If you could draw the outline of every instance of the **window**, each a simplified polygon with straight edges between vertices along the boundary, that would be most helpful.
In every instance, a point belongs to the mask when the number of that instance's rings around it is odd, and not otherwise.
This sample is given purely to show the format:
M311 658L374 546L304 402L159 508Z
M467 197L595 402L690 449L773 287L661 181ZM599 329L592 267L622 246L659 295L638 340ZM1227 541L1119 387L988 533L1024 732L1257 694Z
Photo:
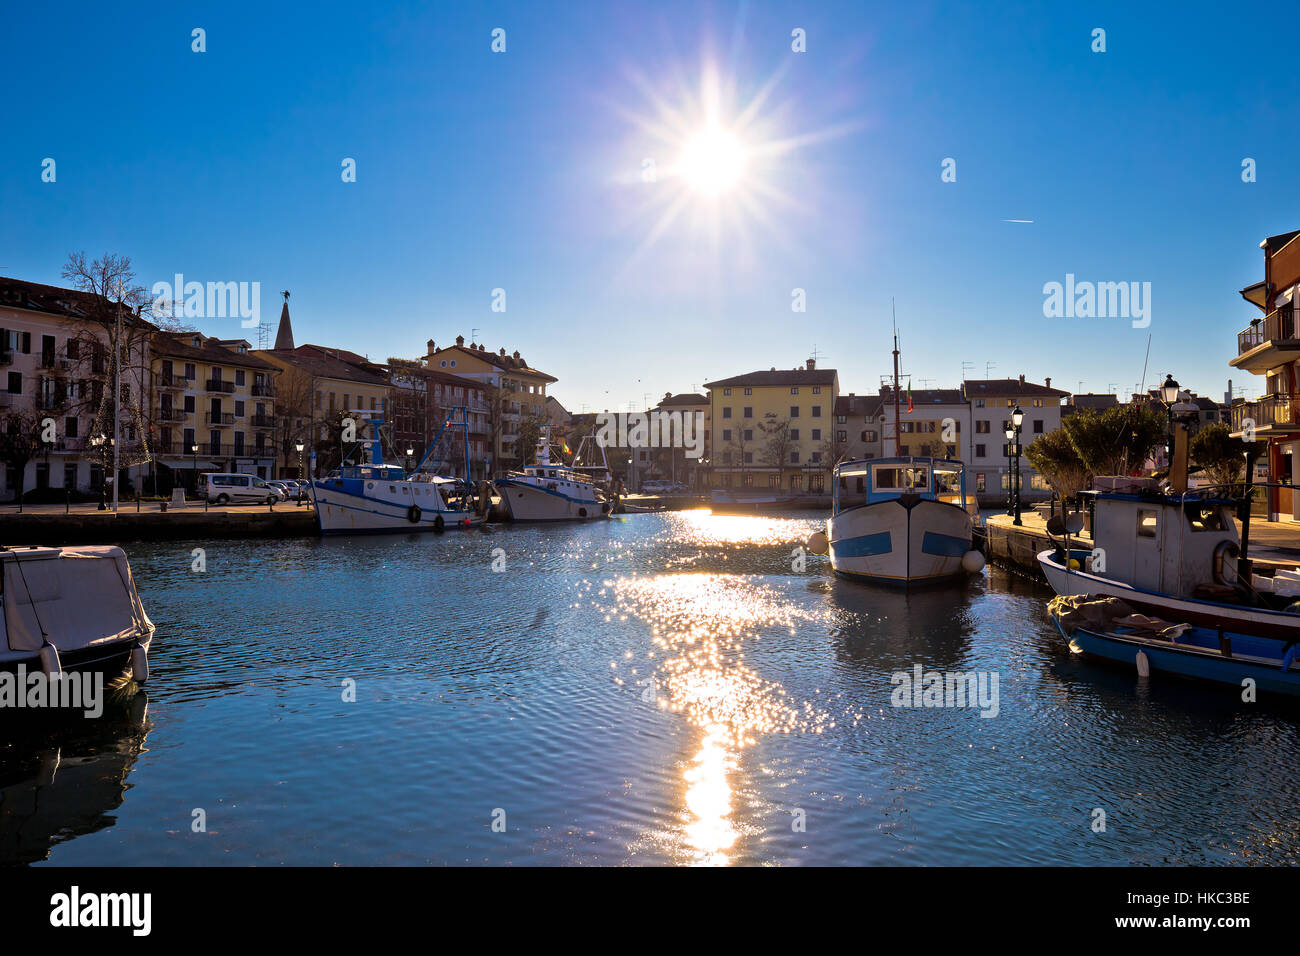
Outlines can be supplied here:
M70 416L65 418L65 436L69 438L77 438L79 435L79 419L75 416Z
M1158 524L1158 513L1156 510L1138 509L1137 514L1137 536L1147 538L1155 538L1157 534Z
M975 407L980 408L985 408L985 401L983 398L975 399Z
M844 430L838 430L836 433L836 438L837 442L843 443L847 441L847 432Z
M194 363L187 362L184 366L184 378L189 381L194 381L196 378L196 367Z
M745 387L743 393L746 396L752 396L752 387Z
M977 493L984 493L986 490L986 477L985 473L976 473L976 489Z
M184 411L187 413L195 413L195 395L186 395L184 398Z
M791 387L790 392L791 395L795 395L799 394L799 390L797 386L795 387Z
M745 441L752 441L754 434L752 429L743 429L743 436Z
M811 461L814 463L819 463L821 460L821 451L813 451L811 454Z
M990 433L990 428L991 422L987 420L978 420L975 424L975 430L977 434L986 434Z
M812 390L812 394L817 395L821 393L821 386L813 386Z
M799 406L790 406L790 418L799 418Z
M54 367L55 355L55 337L52 335L42 335L41 357L40 361L41 367L50 368Z
M837 424L846 424L847 419L846 416L841 415L837 417Z
M811 437L813 441L821 441L821 429L812 429L811 433Z
M725 398L731 396L731 388L723 388L723 394Z
M1040 418L1033 421L1033 433L1038 434L1043 434L1044 422Z
M743 408L743 417L747 419L753 418L753 406L747 406Z
M243 417L245 414L245 403L241 400L236 400L234 403L234 414L238 417Z
M874 443L878 440L878 433L874 430L867 430L862 432L862 441Z
M982 444L977 444L975 447L975 456L981 458L986 457L986 445Z
M800 440L800 430L797 428L790 428L788 431L788 436L789 440L794 441Z
M744 464L752 464L754 459L753 456L753 452L747 451L744 454Z
M730 442L732 439L732 429L722 429L722 438L724 442Z
M821 417L822 406L818 405L811 406L811 417L817 418Z
M771 488L779 488L779 474L775 473L768 474L768 486Z
M798 450L792 450L790 453L790 464L799 464L800 454Z
M22 373L12 371L8 373L8 386L7 391L11 394L21 394L22 390Z
M241 369L235 369L235 382L236 386L245 386L245 370Z
M729 406L725 406L722 410L724 419L730 419L732 416L732 408Z

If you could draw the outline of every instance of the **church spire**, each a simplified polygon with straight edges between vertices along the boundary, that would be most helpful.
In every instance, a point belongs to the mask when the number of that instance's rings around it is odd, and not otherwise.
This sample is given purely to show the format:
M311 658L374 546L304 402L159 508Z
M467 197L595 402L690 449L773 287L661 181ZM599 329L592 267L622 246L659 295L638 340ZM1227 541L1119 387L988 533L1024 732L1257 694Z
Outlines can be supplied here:
M278 350L282 349L291 350L295 349L293 334L288 306L290 292L286 290L281 293L284 297L284 301L278 327L274 348Z

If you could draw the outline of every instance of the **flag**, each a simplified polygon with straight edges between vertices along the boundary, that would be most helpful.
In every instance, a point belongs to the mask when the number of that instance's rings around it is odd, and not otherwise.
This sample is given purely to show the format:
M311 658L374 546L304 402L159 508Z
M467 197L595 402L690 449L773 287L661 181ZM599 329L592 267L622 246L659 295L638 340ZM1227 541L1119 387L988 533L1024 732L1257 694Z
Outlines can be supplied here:
M914 411L912 392L909 380L909 383L907 389L907 398L908 404L906 412L910 413Z

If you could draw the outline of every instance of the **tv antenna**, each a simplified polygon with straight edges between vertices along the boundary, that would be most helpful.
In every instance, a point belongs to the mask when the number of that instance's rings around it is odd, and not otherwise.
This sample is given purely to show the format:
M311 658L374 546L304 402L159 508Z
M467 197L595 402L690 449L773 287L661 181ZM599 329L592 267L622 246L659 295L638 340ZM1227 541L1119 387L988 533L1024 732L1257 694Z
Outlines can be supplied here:
M992 367L996 367L996 362L986 361L986 380L990 379L989 378L989 373Z

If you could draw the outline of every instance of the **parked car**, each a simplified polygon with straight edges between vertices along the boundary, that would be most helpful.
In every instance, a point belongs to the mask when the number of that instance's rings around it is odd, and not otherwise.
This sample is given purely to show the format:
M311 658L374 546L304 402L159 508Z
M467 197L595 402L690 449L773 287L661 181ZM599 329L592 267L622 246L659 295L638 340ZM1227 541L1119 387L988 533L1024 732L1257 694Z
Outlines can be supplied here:
M654 480L650 480L642 483L640 489L642 494L661 494L666 493L671 489L671 485L668 481Z
M282 495L261 478L253 475L234 473L207 473L202 476L203 481L200 492L200 496L215 504L246 503L251 502L272 504L281 499Z
M274 479L272 480L267 480L266 484L278 494L282 500L289 500L295 493L286 480L282 479Z

